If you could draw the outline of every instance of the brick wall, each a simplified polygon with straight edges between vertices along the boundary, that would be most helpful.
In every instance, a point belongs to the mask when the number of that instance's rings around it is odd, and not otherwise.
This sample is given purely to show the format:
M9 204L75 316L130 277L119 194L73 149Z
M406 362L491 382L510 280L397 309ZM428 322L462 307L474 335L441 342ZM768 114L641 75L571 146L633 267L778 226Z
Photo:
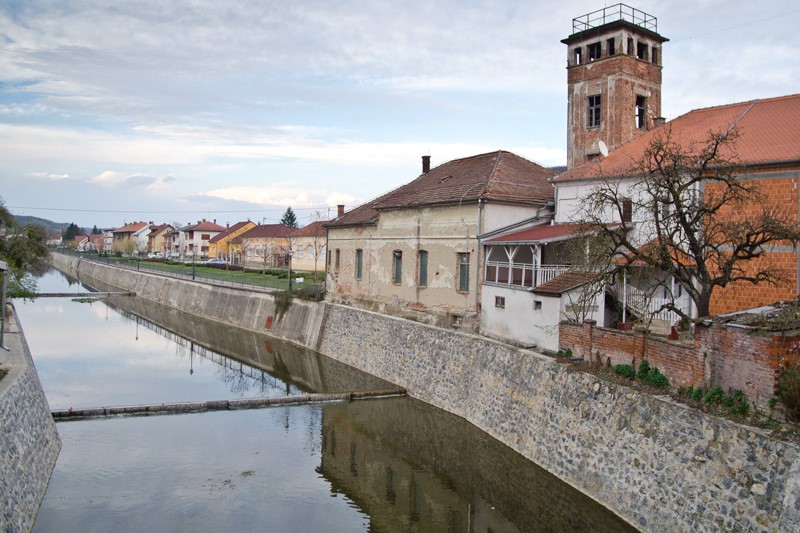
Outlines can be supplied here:
M690 344L653 337L646 330L624 331L596 327L592 320L580 324L565 322L560 323L560 346L572 349L574 355L595 361L599 351L601 363L637 365L644 359L667 376L673 386L720 387L725 391L742 390L754 403L763 404L775 395L777 381L781 367L797 362L798 354L792 348L800 342L800 333L795 331L772 335L762 335L747 329L714 324L710 327L700 326L695 329L695 343Z

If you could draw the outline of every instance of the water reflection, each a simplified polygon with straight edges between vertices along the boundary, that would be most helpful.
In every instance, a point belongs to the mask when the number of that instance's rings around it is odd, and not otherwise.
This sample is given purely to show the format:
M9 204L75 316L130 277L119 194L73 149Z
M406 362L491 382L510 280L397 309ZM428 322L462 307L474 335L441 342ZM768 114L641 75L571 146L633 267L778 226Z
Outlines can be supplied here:
M319 392L385 389L391 386L383 381L299 347L269 340L266 336L240 330L201 319L136 298L120 297L105 301L75 301L69 298L44 298L31 302L15 302L51 409L82 408L117 405L200 401ZM54 292L64 292L67 278L55 270L41 278L40 283Z

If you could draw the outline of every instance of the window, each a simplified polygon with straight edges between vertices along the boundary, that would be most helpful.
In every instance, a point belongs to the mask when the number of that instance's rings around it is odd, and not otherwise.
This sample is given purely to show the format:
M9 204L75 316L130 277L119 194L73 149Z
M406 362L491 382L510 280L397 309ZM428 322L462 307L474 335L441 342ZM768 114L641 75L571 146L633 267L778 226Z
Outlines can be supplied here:
M334 267L337 271L339 269L340 265L340 249L336 249L335 252L335 263Z
M574 49L574 64L579 66L582 62L582 49L579 47Z
M330 249L327 253L327 263L330 268L331 262L331 252Z
M424 287L427 286L428 255L428 251L420 250L418 254L418 264L419 268L418 277L418 286Z
M497 308L504 309L505 307L505 297L497 296L495 298L495 307Z
M458 292L469 292L469 253L458 253Z
M652 47L651 52L651 62L654 64L658 64L658 48L654 47Z
M630 37L627 40L627 54L631 56L635 55L634 54L634 39Z
M355 276L357 280L361 280L363 273L363 249L357 249L355 259L356 269Z
M643 96L636 96L635 121L637 129L646 129L646 98Z
M533 302L533 306L534 310L539 311L543 310L542 309L542 301L538 300L534 300Z
M599 95L588 96L588 104L587 127L590 128L596 128L600 126L601 122L600 108L601 104L601 96Z
M402 251L396 250L393 253L393 284L400 284L402 280Z
M597 60L601 58L601 45L600 41L595 43L592 43L587 46L587 54L589 62Z
M637 58L646 60L648 55L648 46L646 43L638 42L637 45Z
M632 199L628 198L622 198L622 222L632 222L632 214L633 208L632 203Z
M201 234L201 240L209 240L210 238L210 234Z
M615 54L615 38L611 38L607 40L607 56L611 56Z

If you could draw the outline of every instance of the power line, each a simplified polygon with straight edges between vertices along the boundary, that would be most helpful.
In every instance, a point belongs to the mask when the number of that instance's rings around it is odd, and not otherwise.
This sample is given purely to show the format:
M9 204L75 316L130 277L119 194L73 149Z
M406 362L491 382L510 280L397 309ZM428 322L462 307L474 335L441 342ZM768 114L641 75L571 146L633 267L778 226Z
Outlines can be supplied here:
M744 27L758 23L771 20L778 18L783 18L789 15L800 12L800 9L792 11L772 16L746 22L740 24L719 29L691 36L671 40L672 43L680 42L710 35Z
M285 212L286 208L274 209L261 209L257 208L246 210L211 210L207 209L192 211L181 211L177 210L161 211L129 210L113 210L91 209L62 208L50 207L16 206L6 205L6 208L14 209L38 210L72 212L93 213L141 214L208 214L210 211L214 213L242 213L265 212ZM319 207L293 208L296 211L319 210L329 209L329 206L319 206Z

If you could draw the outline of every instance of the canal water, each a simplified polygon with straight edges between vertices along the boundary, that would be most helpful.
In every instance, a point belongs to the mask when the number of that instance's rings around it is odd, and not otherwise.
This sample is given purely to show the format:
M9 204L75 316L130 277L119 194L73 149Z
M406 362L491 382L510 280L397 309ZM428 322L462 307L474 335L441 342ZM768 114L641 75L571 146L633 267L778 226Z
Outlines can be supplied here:
M428 532L634 531L618 517L465 421L410 398L386 399L174 415L106 418L58 423L63 446L33 531L123 531ZM224 399L388 388L392 385L316 353L258 335L213 323L130 296L95 301L89 294L81 298L46 298L15 304L51 409ZM55 269L39 279L40 292L76 292L89 290Z

